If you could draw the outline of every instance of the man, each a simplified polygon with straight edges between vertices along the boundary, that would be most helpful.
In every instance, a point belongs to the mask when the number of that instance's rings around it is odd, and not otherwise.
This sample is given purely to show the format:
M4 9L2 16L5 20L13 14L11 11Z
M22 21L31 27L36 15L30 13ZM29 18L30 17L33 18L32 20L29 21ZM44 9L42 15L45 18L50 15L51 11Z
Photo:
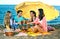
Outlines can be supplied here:
M24 20L24 17L22 15L23 11L22 10L18 10L17 12L17 16L15 16L14 20L19 23L20 22Z
M22 10L18 10L17 12L17 16L14 17L15 22L20 25L21 21L22 21L26 19L22 16L23 11ZM21 26L20 27L21 29Z

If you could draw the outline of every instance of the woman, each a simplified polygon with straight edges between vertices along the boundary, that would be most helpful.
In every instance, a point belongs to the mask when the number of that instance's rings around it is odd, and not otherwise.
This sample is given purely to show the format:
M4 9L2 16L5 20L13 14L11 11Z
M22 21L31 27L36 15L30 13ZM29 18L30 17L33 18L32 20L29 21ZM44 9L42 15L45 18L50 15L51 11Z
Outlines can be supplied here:
M48 26L47 25L46 17L45 17L43 9L38 9L39 13L38 12L38 16L34 22L35 24L39 23L41 26L44 32L50 31L54 31L56 29L54 27Z
M33 22L36 18L36 12L34 11L30 11L30 15L31 17L30 22Z
M39 13L38 12L38 16L34 22L35 24L39 23L41 26L44 32L47 32L47 23L44 13L43 9L38 9Z
M38 17L40 21L39 21L44 31L47 32L47 24L46 17L45 17L43 9L38 9L39 13L39 17Z
M8 11L7 12L5 16L4 23L5 23L5 27L10 29L11 28L10 25L10 18L11 14L10 13L12 12Z
M28 25L29 26L28 31L32 31L32 32L35 32L33 31L34 28L32 27L30 28L29 24L30 25L33 24L34 20L36 19L36 12L32 10L30 11L30 16L31 18L30 18L29 22L27 23ZM30 30L31 29L31 30Z

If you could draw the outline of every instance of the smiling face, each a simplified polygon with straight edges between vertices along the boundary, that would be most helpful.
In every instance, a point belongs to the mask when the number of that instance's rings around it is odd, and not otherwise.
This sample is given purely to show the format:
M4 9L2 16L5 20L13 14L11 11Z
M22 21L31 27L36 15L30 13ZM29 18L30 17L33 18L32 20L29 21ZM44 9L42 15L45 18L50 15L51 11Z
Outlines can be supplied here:
M30 12L30 16L33 17L34 17L34 16L33 12Z
M22 12L19 12L18 16L22 16Z

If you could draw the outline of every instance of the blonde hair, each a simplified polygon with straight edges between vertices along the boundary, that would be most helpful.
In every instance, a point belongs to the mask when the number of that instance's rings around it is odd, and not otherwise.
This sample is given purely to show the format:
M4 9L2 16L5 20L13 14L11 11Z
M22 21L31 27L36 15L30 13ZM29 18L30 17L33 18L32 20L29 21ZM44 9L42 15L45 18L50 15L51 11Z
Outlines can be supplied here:
M5 17L4 18L4 24L6 25L10 25L10 15L9 17L10 13L6 13Z

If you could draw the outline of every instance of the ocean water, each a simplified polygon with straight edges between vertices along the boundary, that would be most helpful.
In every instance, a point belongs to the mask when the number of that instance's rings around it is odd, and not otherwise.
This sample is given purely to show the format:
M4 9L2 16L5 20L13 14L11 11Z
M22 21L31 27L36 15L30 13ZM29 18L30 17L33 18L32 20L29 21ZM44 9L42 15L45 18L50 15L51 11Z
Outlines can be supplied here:
M8 10L12 12L12 16L16 16L15 6L17 5L0 5L0 24L3 25L4 23L4 17L6 13L7 10L8 12ZM50 25L54 25L52 24L56 25L54 24L60 24L60 17L59 15L56 19L46 22ZM53 6L59 11L60 11L60 6ZM59 14L60 14L60 13L59 12Z

